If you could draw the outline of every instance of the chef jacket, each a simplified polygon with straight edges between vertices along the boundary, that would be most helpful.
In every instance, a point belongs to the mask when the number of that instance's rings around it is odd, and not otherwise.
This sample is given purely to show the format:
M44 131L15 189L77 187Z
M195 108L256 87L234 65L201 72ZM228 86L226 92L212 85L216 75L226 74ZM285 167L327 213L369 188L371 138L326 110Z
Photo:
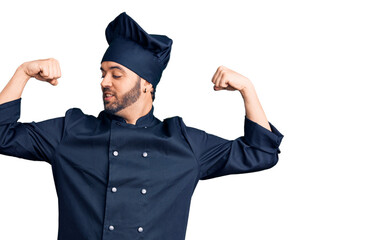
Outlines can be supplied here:
M269 121L272 132L244 116L244 135L233 140L227 140L192 127L186 126L181 117L176 116L160 120L153 115L154 106L146 115L139 118L135 124L129 124L121 117L101 111L98 117L87 115L77 108L72 108L66 111L65 116L38 122L19 123L21 98L0 104L0 154L32 160L45 161L51 165L58 200L59 214L58 240L65 240L134 240L138 239L153 240L181 240L185 239L191 197L199 180L204 180L226 175L252 172L271 168L278 162L279 146L283 136Z

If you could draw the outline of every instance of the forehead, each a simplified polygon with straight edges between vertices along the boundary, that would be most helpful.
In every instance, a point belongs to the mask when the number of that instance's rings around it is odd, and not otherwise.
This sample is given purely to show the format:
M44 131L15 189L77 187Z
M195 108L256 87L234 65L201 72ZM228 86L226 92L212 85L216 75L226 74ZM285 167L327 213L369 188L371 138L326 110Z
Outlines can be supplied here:
M101 63L101 65L100 69L103 71L116 70L116 69L124 72L127 72L128 69L124 66L118 63L110 61L105 61Z
M130 69L116 62L110 61L105 61L101 63L101 67L100 68L102 72L119 71L121 71L124 75L129 76L132 78L134 78L138 76L137 74Z

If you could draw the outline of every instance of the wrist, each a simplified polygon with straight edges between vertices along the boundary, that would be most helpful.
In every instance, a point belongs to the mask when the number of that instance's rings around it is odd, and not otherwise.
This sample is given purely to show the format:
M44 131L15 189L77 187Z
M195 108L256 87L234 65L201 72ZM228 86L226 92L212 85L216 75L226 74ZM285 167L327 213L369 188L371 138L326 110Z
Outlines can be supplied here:
M244 97L248 95L253 93L255 89L254 90L254 85L249 81L240 91L241 95Z
M25 66L24 63L20 65L17 69L15 73L16 77L17 75L19 80L20 79L27 82L27 81L32 77L28 75L25 70Z

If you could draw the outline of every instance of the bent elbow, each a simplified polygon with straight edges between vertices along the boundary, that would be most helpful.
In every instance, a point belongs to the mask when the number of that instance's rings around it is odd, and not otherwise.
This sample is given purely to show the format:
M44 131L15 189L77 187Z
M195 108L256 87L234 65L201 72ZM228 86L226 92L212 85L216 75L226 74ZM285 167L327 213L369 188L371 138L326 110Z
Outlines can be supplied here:
M264 170L269 169L273 167L277 164L279 160L279 156L280 150L278 149L276 149L275 153L273 153L261 154L259 157L259 161L261 162L260 166L261 170Z
M267 168L268 169L272 168L273 167L278 163L279 159L278 154L275 154L275 155L270 162Z

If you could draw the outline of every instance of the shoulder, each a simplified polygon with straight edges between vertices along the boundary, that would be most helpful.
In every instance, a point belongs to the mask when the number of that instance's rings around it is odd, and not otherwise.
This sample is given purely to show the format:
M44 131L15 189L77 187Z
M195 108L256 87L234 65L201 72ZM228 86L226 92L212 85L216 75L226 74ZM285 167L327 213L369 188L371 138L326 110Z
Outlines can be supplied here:
M172 131L176 131L180 130L180 122L181 117L177 116L171 116L173 117L168 117L163 119L161 122L162 126L171 130Z
M70 108L66 111L65 116L65 122L68 128L71 127L75 125L79 125L83 123L88 124L92 124L95 122L99 122L98 118L92 115L86 114L79 108L73 107L75 108Z
M173 125L174 126L180 129L182 129L186 127L185 123L184 122L182 117L178 116L171 116L173 117L168 117L163 120L162 122L165 124Z
M183 118L179 116L172 116L174 117L165 118L162 122L170 125L178 129L183 137L187 139L195 137L204 135L205 133L205 131L191 126L188 126Z
M74 120L77 119L88 117L90 115L87 115L84 113L83 112L80 108L76 108L77 107L73 108L69 108L67 111L66 109L65 118Z
M164 121L161 122L165 123L176 124L178 124L179 120L180 122L181 117L179 116L171 116L173 117L168 117L162 120Z

